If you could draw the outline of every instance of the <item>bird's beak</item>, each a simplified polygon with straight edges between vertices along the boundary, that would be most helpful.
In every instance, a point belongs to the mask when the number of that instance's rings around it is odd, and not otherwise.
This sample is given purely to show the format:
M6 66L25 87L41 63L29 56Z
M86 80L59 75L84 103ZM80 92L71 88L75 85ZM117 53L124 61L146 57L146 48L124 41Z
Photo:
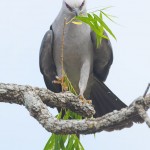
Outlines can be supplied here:
M79 8L75 8L74 7L73 12L76 16L79 16L80 13L80 9Z

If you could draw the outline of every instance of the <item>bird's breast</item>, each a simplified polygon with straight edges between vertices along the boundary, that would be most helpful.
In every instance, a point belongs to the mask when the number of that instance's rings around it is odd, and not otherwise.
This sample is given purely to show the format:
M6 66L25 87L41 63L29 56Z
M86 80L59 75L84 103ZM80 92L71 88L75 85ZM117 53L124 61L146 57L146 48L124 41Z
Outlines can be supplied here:
M58 64L62 63L62 60L63 60L63 66L66 73L69 79L75 88L75 89L78 93L78 90L79 92L78 85L80 78L80 74L81 68L83 64L85 59L88 58L88 62L89 60L91 64L92 62L92 44L90 34L89 28L87 28L87 25L85 28L75 25L71 25L73 26L67 26L65 32L64 36L59 34L58 35L54 34L54 60L56 64L56 68L58 68ZM63 59L62 59L62 55L63 55ZM63 31L64 30L60 31L63 32Z

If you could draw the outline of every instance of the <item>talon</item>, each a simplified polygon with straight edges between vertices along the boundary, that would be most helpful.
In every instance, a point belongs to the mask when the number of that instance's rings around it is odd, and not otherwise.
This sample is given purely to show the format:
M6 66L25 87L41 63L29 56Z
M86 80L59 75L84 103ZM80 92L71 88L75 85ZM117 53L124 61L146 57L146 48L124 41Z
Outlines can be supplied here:
M57 76L55 77L57 81L64 81L65 76L64 78L64 76L61 77Z
M88 105L89 104L92 104L92 100L87 100Z
M64 82L65 77L63 76L64 77L60 77L56 76L55 78L57 79L51 82L55 84L60 84L62 86L62 90L63 92L68 91L68 87Z
M79 98L83 104L88 103L88 104L92 104L92 101L91 100L87 100L83 97L85 96L79 95Z
M55 78L57 79L52 82L55 84L62 84L63 80L64 82L64 77L60 77L56 76Z
M82 103L85 103L85 100L83 96L81 95L78 96Z
M52 83L57 84L61 84L61 82L57 80L53 80L55 81L52 81Z

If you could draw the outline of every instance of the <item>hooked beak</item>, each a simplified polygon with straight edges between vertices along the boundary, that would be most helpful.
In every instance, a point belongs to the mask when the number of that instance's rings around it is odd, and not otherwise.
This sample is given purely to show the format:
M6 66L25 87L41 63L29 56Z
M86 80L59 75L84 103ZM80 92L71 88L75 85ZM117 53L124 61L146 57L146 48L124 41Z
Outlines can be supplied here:
M80 13L80 9L79 8L75 8L74 7L73 12L76 16L79 16Z

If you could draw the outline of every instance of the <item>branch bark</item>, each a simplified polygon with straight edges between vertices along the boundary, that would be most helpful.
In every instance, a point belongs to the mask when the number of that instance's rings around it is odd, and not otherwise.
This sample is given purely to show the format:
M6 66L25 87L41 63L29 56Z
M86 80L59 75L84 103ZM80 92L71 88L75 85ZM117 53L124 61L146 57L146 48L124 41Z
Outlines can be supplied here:
M80 120L59 120L52 116L52 115L49 111L47 106L54 107L60 107L70 109L75 112L78 113L84 117L91 117L95 112L93 107L89 104L83 104L78 98L78 97L68 92L66 93L54 93L46 89L33 87L29 86L23 86L12 84L4 84L0 83L0 102L2 102L23 105L27 108L30 113L30 115L34 117L48 132L59 134L90 134L103 131L103 130L107 131L120 130L124 128L128 128L132 126L134 122L142 123L145 121L150 128L150 120L146 112L150 106L150 95L148 95L144 98L140 97L133 102L130 106L119 111L114 111L103 116L98 118L91 118Z
M44 103L48 106L53 108L54 107L58 107L70 109L75 112L83 116L84 117L91 117L94 113L95 115L95 111L92 105L88 104L83 104L78 98L78 97L69 92L63 93L54 93L47 89L35 87L27 86L12 84L5 84L1 83L0 86L0 102L11 103L13 103L26 106L26 100L24 97L25 93L29 91L33 93L38 96L42 101Z

